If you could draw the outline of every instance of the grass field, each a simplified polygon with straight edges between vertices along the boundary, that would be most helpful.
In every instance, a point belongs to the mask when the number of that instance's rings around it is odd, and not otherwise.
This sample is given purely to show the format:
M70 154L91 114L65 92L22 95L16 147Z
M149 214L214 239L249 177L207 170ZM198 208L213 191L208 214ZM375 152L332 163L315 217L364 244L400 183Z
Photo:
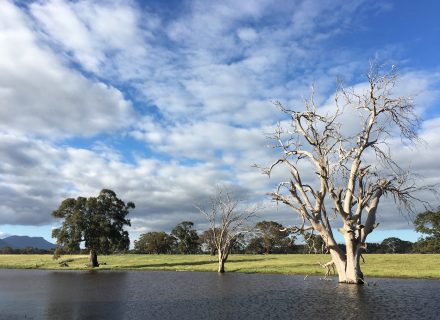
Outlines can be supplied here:
M293 255L231 255L225 266L227 272L265 273L313 275L322 275L324 271L318 262L324 263L330 260L330 255L309 255L295 254ZM370 254L364 255L365 263L360 264L365 277L390 277L413 278L431 278L440 279L440 254ZM187 271L217 271L217 260L215 256L203 255L142 255L128 254L122 255L97 256L101 266L96 269L103 270L158 270ZM55 261L51 255L0 255L0 268L39 269L62 269L85 270L91 269L86 266L88 260L88 255L66 255ZM69 267L62 267L58 264L64 260Z

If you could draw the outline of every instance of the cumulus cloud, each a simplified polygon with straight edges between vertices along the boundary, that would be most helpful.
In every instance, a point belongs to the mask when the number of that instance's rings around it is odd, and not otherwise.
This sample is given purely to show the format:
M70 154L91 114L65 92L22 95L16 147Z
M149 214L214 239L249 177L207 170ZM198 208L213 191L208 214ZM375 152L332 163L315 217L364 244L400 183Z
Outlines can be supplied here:
M211 181L220 181L223 174L216 171L214 167L207 165L201 165L185 168L175 163L167 163L145 159L133 165L126 164L110 154L90 150L67 147L58 147L48 142L9 135L0 135L0 154L2 161L0 168L2 179L0 183L0 194L2 206L0 212L2 224L42 224L51 222L50 213L66 197L96 195L102 187L114 189L123 199L136 202L138 206L137 213L143 216L168 214L187 212L197 198L208 193Z
M61 180L57 168L61 160L56 149L41 141L32 141L26 138L12 135L6 135L2 134L0 137L0 153L2 161L0 167L0 175L2 178L0 182L0 195L2 206L0 213L2 223L9 224L39 224L49 221L49 213L54 209L54 205L58 199L54 193L58 192L65 195L63 191L68 185Z
M40 43L31 28L30 23L26 16L10 3L5 1L0 4L0 100L1 106L0 115L1 131L19 134L35 134L53 138L57 137L77 135L92 135L102 132L110 132L128 125L132 121L133 111L131 103L125 99L120 91L99 81L87 78L64 65L63 58L56 55L49 49Z
M125 59L136 59L146 54L146 49L143 45L141 30L138 26L140 22L134 3L123 1L105 2L101 1L93 2L86 1L68 2L55 0L35 2L30 5L30 11L32 15L39 23L38 25L47 36L47 41L60 46L68 54L88 71L99 74L106 70L110 57L114 58L118 55L123 55ZM154 28L155 23L148 24ZM146 17L150 22L153 18Z

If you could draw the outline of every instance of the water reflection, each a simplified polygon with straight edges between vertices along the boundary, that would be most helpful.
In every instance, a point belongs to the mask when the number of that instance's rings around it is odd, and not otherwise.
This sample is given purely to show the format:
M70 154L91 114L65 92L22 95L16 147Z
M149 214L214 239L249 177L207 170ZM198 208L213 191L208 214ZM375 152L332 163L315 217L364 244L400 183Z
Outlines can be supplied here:
M25 318L40 319L307 319L314 318L337 319L437 319L440 312L440 302L438 296L440 281L375 279L376 285L362 286L338 284L335 279L331 281L321 281L317 278L311 277L304 281L302 276L247 274L229 273L225 274L190 272L147 272L143 271L121 272L85 272L65 271L61 272L32 270L0 270L0 319L21 319Z
M124 272L119 272L98 274L95 270L88 272L52 272L47 277L47 292L45 304L45 317L48 319L77 319L94 318L109 319L113 318L118 319L125 319L125 308L122 302L126 294L127 284L126 280L128 275Z

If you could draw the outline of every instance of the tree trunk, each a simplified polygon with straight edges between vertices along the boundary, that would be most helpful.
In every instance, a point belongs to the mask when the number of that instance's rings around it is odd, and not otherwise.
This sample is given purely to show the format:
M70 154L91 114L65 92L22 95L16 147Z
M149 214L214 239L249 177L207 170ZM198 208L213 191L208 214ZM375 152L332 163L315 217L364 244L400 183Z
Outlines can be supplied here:
M340 283L359 284L363 284L363 274L360 268L360 258L361 250L353 247L353 245L350 246L347 242L346 244L347 248L347 253L345 257L341 255L333 249L330 250L331 255L337 271Z
M363 283L363 275L360 269L360 254L362 249L358 247L353 233L343 230L339 230L344 236L346 247L346 254L339 248L335 240L331 231L324 228L319 224L313 224L312 222L313 228L319 232L326 246L329 250L339 278L339 283L344 283L359 284Z
M218 273L224 273L225 271L224 265L226 261L226 258L224 254L220 251L219 250L218 257Z
M90 251L89 260L89 266L92 267L99 267L99 265L97 257L97 253L93 250Z

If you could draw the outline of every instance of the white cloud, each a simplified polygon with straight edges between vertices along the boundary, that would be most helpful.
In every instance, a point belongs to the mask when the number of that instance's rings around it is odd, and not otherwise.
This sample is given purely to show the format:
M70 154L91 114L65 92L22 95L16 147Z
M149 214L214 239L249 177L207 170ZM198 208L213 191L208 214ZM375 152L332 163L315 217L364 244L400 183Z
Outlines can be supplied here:
M238 37L243 41L247 42L251 42L255 41L258 37L258 35L255 29L247 27L248 28L240 28L237 32Z
M68 5L61 1L53 1L45 4L39 3L33 3L31 6L31 11L36 18L43 23L44 29L55 39L61 39L70 45L69 46L68 50L73 52L74 57L84 65L88 69L93 71L97 70L99 65L103 59L102 54L95 54L93 39L87 36L89 32L87 26L82 24L82 23L70 9Z
M257 128L246 128L230 126L221 122L198 122L173 126L159 127L152 123L150 119L146 118L144 122L140 122L137 130L131 134L136 137L144 140L153 148L161 152L172 155L177 159L186 158L205 161L218 161L228 165L232 161L235 167L247 155L247 161L253 156L267 155L268 149L266 149L267 141L265 135L273 127ZM244 163L249 166L254 163ZM233 159L229 161L224 161L228 159Z
M33 134L43 135L53 138L72 135L92 135L102 132L109 132L125 127L131 122L133 110L130 102L124 99L120 91L103 83L89 79L64 65L62 60L46 47L40 44L34 34L30 29L30 25L26 18L18 9L8 2L1 2L0 10L0 104L5 107L0 108L0 121L2 125L2 130L10 133Z
M133 216L146 220L160 218L168 223L175 223L182 216L194 213L194 204L201 202L215 189L215 183L229 180L232 173L219 171L215 165L203 164L184 166L173 161L167 162L150 159L143 159L133 164L124 163L108 150L90 150L67 147L59 147L47 142L11 135L0 135L0 155L2 162L0 166L0 175L2 179L0 183L0 198L2 205L0 209L0 220L6 224L34 224L53 223L50 214L65 197L90 196L95 195L103 188L113 189L123 200L136 202L137 208Z
M96 2L83 1L71 2L66 2L58 0L50 0L52 1L35 2L30 5L30 10L42 29L48 36L49 41L59 45L87 70L98 74L105 70L110 57L123 52L125 59L135 59L146 54L142 41L142 35L138 26L139 20L136 9L130 1Z
M3 239L9 236L11 236L11 234L3 232L0 231L0 239Z

